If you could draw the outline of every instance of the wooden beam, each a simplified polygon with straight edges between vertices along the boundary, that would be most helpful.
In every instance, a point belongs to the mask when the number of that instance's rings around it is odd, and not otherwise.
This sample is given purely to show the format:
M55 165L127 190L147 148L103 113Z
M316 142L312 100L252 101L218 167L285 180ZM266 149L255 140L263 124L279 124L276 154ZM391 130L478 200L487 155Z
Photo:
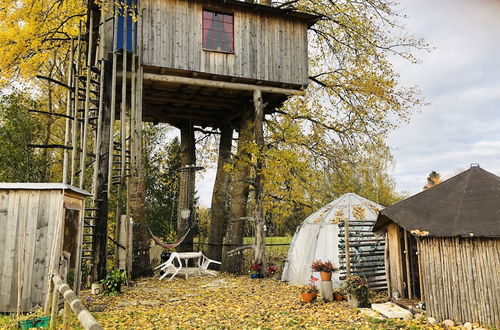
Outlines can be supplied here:
M404 231L404 235L405 253L406 274L407 289L408 299L412 299L411 279L410 268L409 257L410 249L409 251L408 237L408 233L405 229Z
M233 90L238 90L251 91L260 90L265 93L292 95L304 95L304 91L300 90L266 86L229 82L218 81L185 77L148 73L144 73L144 81L161 82L183 84L207 87L218 88Z

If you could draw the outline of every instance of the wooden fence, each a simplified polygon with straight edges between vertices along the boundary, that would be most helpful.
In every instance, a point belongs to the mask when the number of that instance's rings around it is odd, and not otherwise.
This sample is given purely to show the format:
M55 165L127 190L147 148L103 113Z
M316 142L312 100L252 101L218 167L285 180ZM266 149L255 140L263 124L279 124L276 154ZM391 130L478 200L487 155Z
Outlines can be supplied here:
M64 310L63 325L65 329L69 329L69 322L70 310L76 315L84 329L91 330L99 330L103 328L81 302L71 288L65 283L64 283L59 275L53 274L51 283L48 294L51 299L47 299L50 303L45 306L45 312L47 315L50 309L51 311L50 329L56 329L57 325L57 315L59 308L59 295L62 294L64 301Z
M466 238L423 238L418 241L419 255L419 262L421 271L423 290L428 313L440 321L447 319L451 319L457 322L477 322L487 325L500 327L500 239Z

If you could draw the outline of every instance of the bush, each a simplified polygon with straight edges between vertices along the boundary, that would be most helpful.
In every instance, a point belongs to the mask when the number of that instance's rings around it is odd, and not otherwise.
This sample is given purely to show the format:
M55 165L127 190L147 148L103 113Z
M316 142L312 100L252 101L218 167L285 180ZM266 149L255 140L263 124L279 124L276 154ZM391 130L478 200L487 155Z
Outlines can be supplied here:
M104 285L103 295L116 295L116 294L121 292L121 284L122 284L126 282L126 272L124 271L119 270L115 270L111 272L100 282Z

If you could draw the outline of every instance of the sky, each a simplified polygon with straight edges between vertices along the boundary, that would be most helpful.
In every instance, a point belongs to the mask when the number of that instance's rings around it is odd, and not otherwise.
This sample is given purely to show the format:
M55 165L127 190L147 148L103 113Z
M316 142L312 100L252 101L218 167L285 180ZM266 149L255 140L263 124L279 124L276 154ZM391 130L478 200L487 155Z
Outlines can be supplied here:
M481 167L500 176L500 0L401 0L398 9L409 17L404 21L407 31L416 36L424 38L434 49L429 53L416 53L421 63L414 66L402 61L394 61L396 71L400 74L402 84L407 86L416 85L421 89L423 97L431 104L412 116L411 123L403 125L390 134L388 141L393 153L395 164L394 172L397 190L406 191L411 195L421 191L429 173L434 170L440 173L442 178L447 178L469 168L472 163L479 163Z
M396 190L412 195L421 191L430 172L437 171L446 179L470 167L471 163L479 163L481 167L500 176L500 0L401 0L397 10L408 17L402 22L410 34L423 38L432 48L431 52L415 52L421 64L411 64L406 61L393 59L395 70L399 73L402 85L409 86L418 85L425 100L431 104L414 114L409 124L403 124L389 135L388 141L395 161L393 172L396 184ZM197 177L197 190L201 205L209 206L216 172L211 168Z

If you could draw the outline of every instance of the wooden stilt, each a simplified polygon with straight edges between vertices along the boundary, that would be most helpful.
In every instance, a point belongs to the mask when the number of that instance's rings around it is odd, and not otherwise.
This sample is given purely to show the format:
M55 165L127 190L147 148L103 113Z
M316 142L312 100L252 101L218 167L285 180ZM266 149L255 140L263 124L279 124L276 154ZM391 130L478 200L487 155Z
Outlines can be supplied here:
M77 134L79 99L79 77L80 65L81 43L81 23L80 23L78 36L77 41L76 61L75 72L73 81L74 91L73 114L72 136L72 150L71 173L71 177L70 181L71 185L75 185L76 164L77 142Z
M110 131L109 140L110 150L108 156L108 170L107 191L109 196L112 190L112 180L113 160L114 138L114 127L116 104L116 94L117 54L117 44L118 22L118 7L115 2L114 7L114 21L113 44L112 66L111 85L111 100Z
M87 150L87 139L89 120L90 96L91 72L92 62L91 64L92 54L93 32L93 14L90 10L89 21L88 35L87 58L86 87L85 94L85 100L83 120L83 133L81 137L82 145L81 159L80 168L80 176L79 187L83 189L85 180L85 173Z
M254 91L253 99L255 112L254 125L254 135L257 146L256 164L255 191L255 256L254 263L261 265L263 269L266 269L265 261L265 239L264 220L265 222L263 203L263 180L264 158L263 151L264 153L264 138L263 131L264 109L265 105L263 103L261 91L258 89Z
M68 147L70 136L70 132L71 123L70 118L72 115L72 98L73 72L74 50L74 41L75 40L71 39L70 50L70 57L68 65L68 78L67 83L69 87L67 93L67 106L66 110L65 131L65 136L64 145ZM62 183L66 185L68 178L68 173L69 153L68 149L64 149L63 156L63 166Z

